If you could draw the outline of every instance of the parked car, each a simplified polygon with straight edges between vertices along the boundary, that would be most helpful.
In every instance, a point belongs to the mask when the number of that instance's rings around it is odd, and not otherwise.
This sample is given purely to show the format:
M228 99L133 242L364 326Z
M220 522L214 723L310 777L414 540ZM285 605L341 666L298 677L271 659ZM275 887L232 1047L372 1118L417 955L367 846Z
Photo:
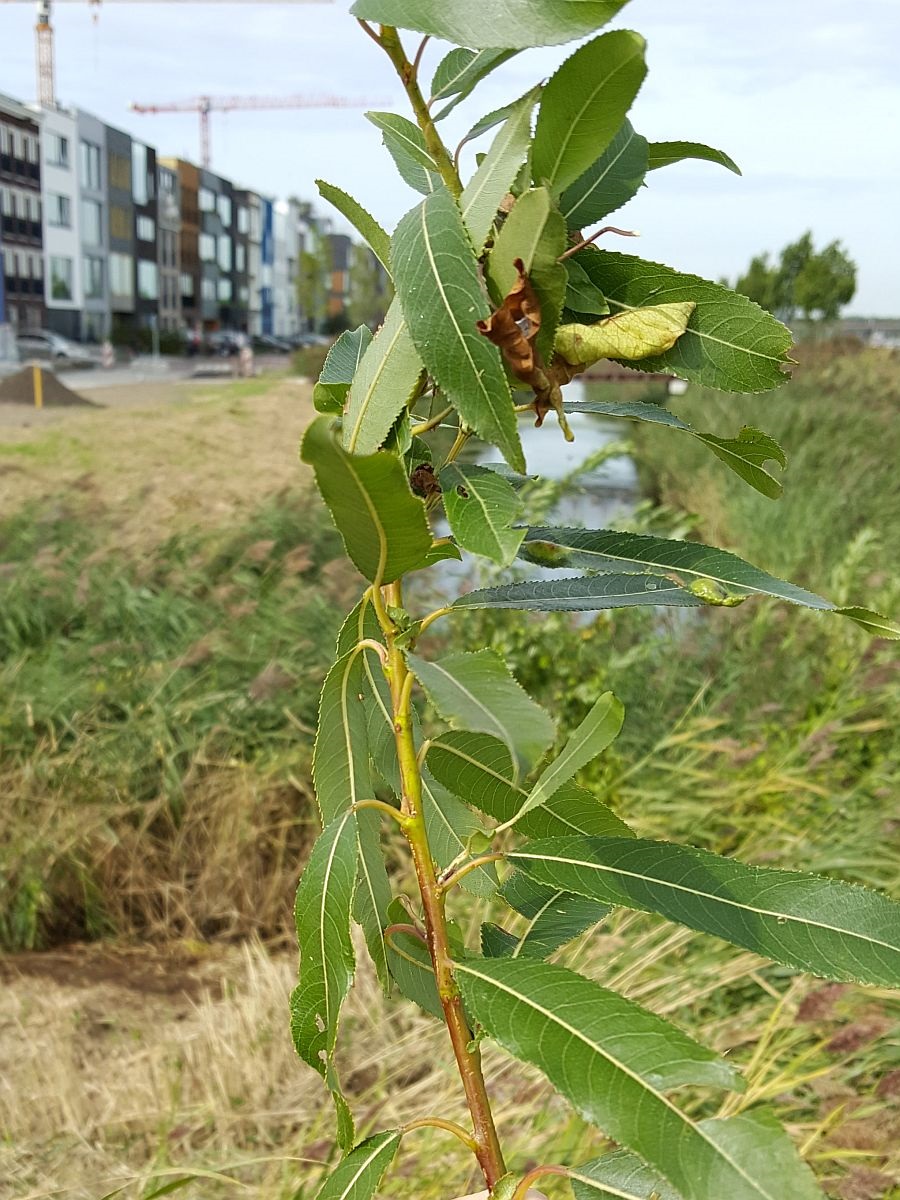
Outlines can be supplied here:
M303 348L313 346L326 345L330 345L333 340L333 338L326 335L306 332L293 335L287 339L293 348Z
M237 356L242 348L248 344L249 340L246 334L240 332L224 330L215 330L204 335L204 351L209 355L215 355L223 357Z
M252 347L255 352L261 354L288 354L293 352L294 347L286 340L270 334L258 334L251 338Z
M14 373L19 370L21 366L19 353L13 327L8 324L0 323L0 379Z
M50 363L57 369L92 368L99 365L98 357L86 348L50 331L42 331L20 334L16 340L20 357L24 360L34 359Z

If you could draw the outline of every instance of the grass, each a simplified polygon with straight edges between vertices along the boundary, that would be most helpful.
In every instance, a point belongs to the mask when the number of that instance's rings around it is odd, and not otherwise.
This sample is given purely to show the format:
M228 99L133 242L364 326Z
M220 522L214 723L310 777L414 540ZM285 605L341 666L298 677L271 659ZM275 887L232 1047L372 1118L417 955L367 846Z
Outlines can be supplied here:
M16 563L0 629L6 645L0 731L18 841L3 850L8 885L19 863L16 942L65 933L68 914L82 933L126 929L160 941L161 950L80 950L45 982L30 958L12 960L9 1018L0 1029L0 1056L14 1065L0 1098L0 1195L95 1200L119 1185L135 1200L199 1171L219 1171L242 1185L196 1176L185 1194L205 1199L313 1200L332 1149L331 1115L318 1079L295 1061L283 1019L295 968L292 952L237 936L280 929L311 814L307 766L316 693L351 581L335 568L335 539L300 490L236 495L224 519L201 535L182 519L155 540L115 537L116 522L134 519L103 508L99 530L65 502L39 506L10 519L2 559ZM900 675L889 645L870 641L847 622L761 603L681 621L616 613L577 627L560 618L474 620L466 636L508 652L520 680L570 729L600 690L613 686L629 712L623 735L589 781L644 834L685 840L754 861L811 868L897 891ZM739 1102L773 1104L832 1195L843 1200L900 1198L900 1009L886 992L818 983L645 915L620 913L560 959L636 998L743 1064L751 1086ZM677 407L693 424L722 434L754 421L783 441L792 460L784 501L766 502L678 433L638 429L641 465L665 509L636 514L634 524L714 541L830 596L897 612L898 493L895 486L897 363L882 355L808 364L790 392L745 400L692 390ZM441 1028L399 1002L385 1001L363 968L343 1026L343 1070L363 1134L428 1111L465 1119ZM523 1169L535 1161L579 1162L598 1152L603 1143L530 1073L487 1047L491 1088L512 1162ZM442 1200L478 1187L455 1143L429 1131L412 1135L386 1194L392 1200ZM248 446L272 411L263 396L233 400L227 387L207 404L201 435L208 446ZM293 681L254 701L248 690L272 662ZM489 910L466 896L452 914L472 936ZM240 467L236 459L202 464L204 484ZM79 987L70 982L97 954L113 958Z

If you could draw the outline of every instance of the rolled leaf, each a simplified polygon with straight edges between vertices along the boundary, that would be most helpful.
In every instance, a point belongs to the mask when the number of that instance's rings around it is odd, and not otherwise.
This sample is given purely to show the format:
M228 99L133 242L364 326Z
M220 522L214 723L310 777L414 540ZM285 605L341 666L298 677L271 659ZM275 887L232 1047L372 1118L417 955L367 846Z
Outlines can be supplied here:
M356 330L343 332L330 348L313 392L314 407L321 413L340 413L343 409L347 395L365 352L373 340L369 328L361 324Z
M519 758L529 767L542 756L555 738L555 726L549 715L527 695L512 675L501 656L488 648L472 653L456 653L433 662L408 654L408 665L443 719L456 727L490 734L500 739L514 756Z
M350 928L351 906L357 870L357 841L355 816L349 809L330 823L316 841L296 893L295 919L301 959L299 982L291 996L291 1032L299 1056L321 1075L334 1096L339 1116L339 1132L343 1144L352 1132L348 1109L342 1095L334 1059L335 1044L340 1011L352 982L355 964Z
M523 611L595 611L624 607L651 606L698 607L706 603L698 595L660 576L650 575L608 574L607 575L530 581L471 591L453 601L452 608L496 608Z
M877 636L895 639L900 637L900 627L879 614L865 609L837 606L828 600L755 567L729 552L702 544L608 530L556 529L532 527L519 550L520 557L546 567L579 568L606 574L624 569L660 572L685 582L688 592L711 604L728 604L750 595L766 595L808 608L845 616ZM453 605L460 606L469 597L463 597ZM563 584L576 582L562 579Z
M678 162L690 159L707 161L719 164L738 175L742 174L736 163L724 152L699 143L679 141L650 143L648 147L648 170L654 170Z
M476 251L480 252L490 232L499 207L527 156L531 137L531 112L535 99L530 95L516 103L496 136L489 150L462 192L459 203L464 223Z
M498 350L477 331L476 322L490 314L480 280L477 260L456 202L445 188L441 188L410 212L399 223L392 242L392 260L395 285L412 338L428 370L458 410L464 421L480 436L496 445L515 470L524 470L524 461L511 394Z
M603 153L564 192L560 201L560 208L569 228L580 230L596 223L619 208L636 195L648 170L648 143L626 119Z
M644 39L632 31L618 30L596 38L576 50L551 77L543 90L532 150L532 178L537 185L548 183L554 196L560 195L585 172L616 136L638 92L646 74Z
M411 571L448 557L459 557L458 551L448 544L434 544L426 517L424 503L411 493L401 460L385 451L365 456L348 455L337 443L330 418L322 416L309 426L302 442L301 459L314 467L318 486L344 542L347 553L358 569L369 580L388 583Z
M519 196L499 231L487 263L488 280L495 301L499 304L517 282L516 262L520 259L539 300L541 312L541 327L535 340L536 349L546 365L550 361L556 329L562 310L567 280L565 265L558 261L565 249L566 239L565 222L553 203L548 189L542 187L528 190Z
M900 986L900 904L864 887L804 873L749 866L693 847L637 839L568 837L540 840L509 853L510 861L544 885L562 888L602 902L657 913L691 928L715 935L775 961L827 978L893 987Z
M623 5L626 0L517 0L514 6L503 0L484 0L476 5L470 0L443 0L439 5L430 0L357 0L350 11L356 17L426 33L461 46L483 49L502 47L517 48L557 45L586 36L610 21Z
M365 117L381 131L384 144L393 158L399 174L410 187L424 195L432 193L440 183L439 168L427 150L424 137L416 124L397 114L380 112L367 112Z
M523 504L510 484L494 472L478 466L452 464L442 470L440 476L445 512L456 541L464 549L484 556L501 565L509 565L514 559L525 534L525 529L511 529L512 522L521 515Z
M696 430L667 409L653 403L586 401L564 403L564 412L589 412L607 416L638 420L663 425L688 432L707 447L732 470L763 495L773 499L779 498L783 490L781 482L765 469L766 462L776 462L783 470L788 462L780 445L766 433L748 426L743 427L737 437L726 439Z
M349 402L342 428L342 444L349 453L360 455L373 453L383 445L398 416L419 389L424 368L407 329L399 302L395 297L389 307L384 323L366 350L349 390Z
M402 1133L398 1130L390 1130L378 1134L365 1140L348 1154L331 1173L316 1196L316 1200L373 1200L379 1190L383 1177L393 1161L400 1143Z
M740 1088L743 1083L731 1066L654 1015L562 967L521 958L466 960L453 967L467 1008L490 1036L516 1057L539 1068L582 1116L598 1125L606 1135L635 1152L670 1181L686 1200L822 1200L812 1175L777 1124L754 1114L716 1121L698 1121L681 1110L665 1093L684 1084Z
M316 186L322 198L330 203L352 224L367 243L386 271L390 275L390 236L369 212L365 209L351 196L340 188L322 180L316 180Z
M604 358L636 360L663 353L671 348L684 333L695 307L690 301L638 308L617 314L594 324L569 324L560 326L556 334L555 351L573 366L584 368Z
M693 302L696 306L687 330L669 351L640 360L638 370L677 375L694 382L729 392L762 392L778 387L786 381L785 367L792 342L791 331L751 301L717 284L675 271L668 267L615 252L592 249L580 252L576 257L608 301L613 312L669 303Z

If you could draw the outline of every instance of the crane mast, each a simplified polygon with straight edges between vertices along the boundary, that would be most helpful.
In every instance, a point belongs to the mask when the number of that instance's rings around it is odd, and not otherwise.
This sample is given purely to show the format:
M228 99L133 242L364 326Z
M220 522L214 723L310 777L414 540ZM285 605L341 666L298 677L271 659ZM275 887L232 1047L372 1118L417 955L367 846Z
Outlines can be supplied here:
M35 29L36 43L37 98L40 107L53 107L56 103L53 31L51 21L51 0L36 0L37 17Z

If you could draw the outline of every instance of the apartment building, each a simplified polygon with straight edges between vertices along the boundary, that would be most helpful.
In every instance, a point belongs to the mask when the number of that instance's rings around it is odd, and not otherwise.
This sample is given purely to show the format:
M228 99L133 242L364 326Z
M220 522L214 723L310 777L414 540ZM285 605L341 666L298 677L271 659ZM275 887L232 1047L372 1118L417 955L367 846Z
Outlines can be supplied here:
M77 121L74 113L61 108L37 110L41 128L40 145L42 201L44 221L45 290L46 324L48 328L66 337L78 339L82 336L83 289L82 284L80 226L80 192L78 180L78 144Z
M131 185L134 220L135 274L135 326L144 329L158 327L160 302L158 251L157 167L155 149L137 140L131 140Z
M135 284L135 227L132 188L131 136L108 125L106 131L108 198L109 294L112 332L116 334L126 335L134 330L136 305Z
M159 309L159 327L162 332L177 332L182 328L180 235L181 229L181 202L178 172L158 159L157 165Z
M100 342L109 337L111 322L109 291L109 264L107 128L104 122L78 109L76 116L78 145L76 165L79 201L80 279L82 309L81 322L81 336L85 341Z
M22 332L40 329L45 326L43 228L41 194L40 130L38 115L16 100L0 95L0 245L2 249L2 266L4 302L0 317Z

